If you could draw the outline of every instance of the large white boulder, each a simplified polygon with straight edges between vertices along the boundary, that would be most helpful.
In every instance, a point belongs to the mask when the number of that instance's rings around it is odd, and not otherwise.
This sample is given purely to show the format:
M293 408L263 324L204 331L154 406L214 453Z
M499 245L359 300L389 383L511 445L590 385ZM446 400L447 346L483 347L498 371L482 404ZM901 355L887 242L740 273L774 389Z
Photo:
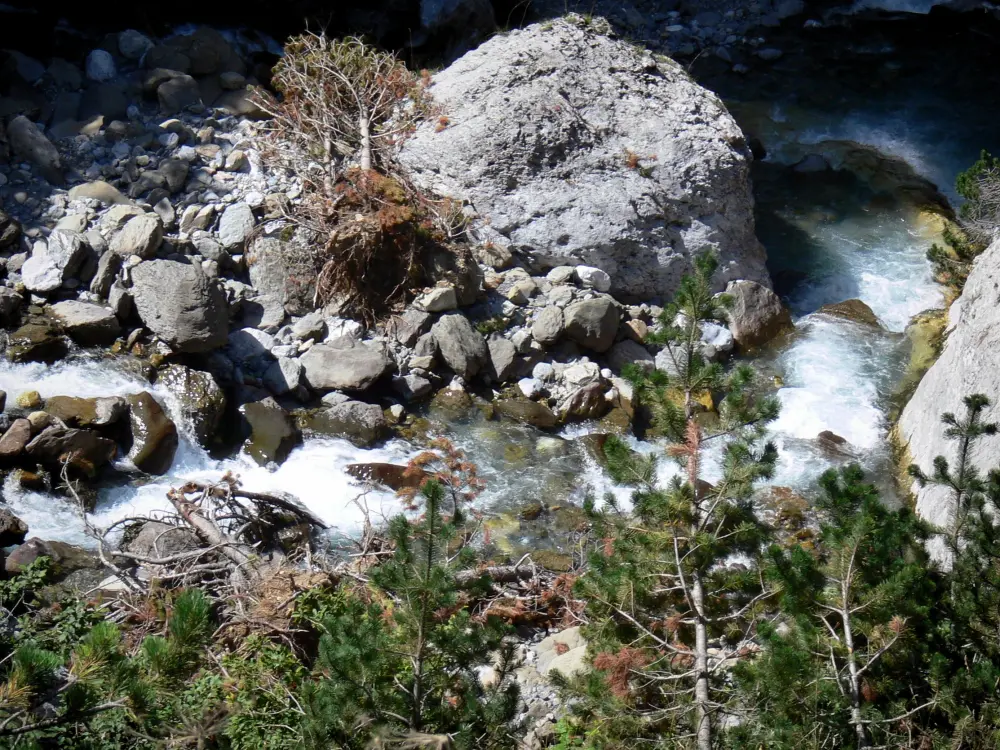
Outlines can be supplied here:
M769 286L764 250L755 236L749 171L751 156L743 134L719 98L695 83L677 63L597 32L594 27L560 19L495 36L435 76L430 91L442 116L422 125L402 147L401 161L419 184L438 193L470 201L482 220L481 229L532 259L541 270L562 265L597 267L611 276L611 292L620 298L640 300L669 296L690 266L690 255L707 247L719 251L718 289L730 280L749 279Z

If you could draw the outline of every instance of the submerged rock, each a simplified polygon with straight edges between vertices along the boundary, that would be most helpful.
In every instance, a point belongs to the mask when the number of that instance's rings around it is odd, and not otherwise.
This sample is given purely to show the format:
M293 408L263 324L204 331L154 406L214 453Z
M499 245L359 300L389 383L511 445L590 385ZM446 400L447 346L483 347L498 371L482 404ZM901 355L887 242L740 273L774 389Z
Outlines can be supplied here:
M239 408L250 427L251 434L244 446L247 453L262 467L273 463L280 464L286 460L292 451L301 441L302 436L293 418L270 397L260 401L245 404Z
M315 432L342 436L362 447L367 447L381 440L388 433L388 423L380 406L357 401L349 400L330 407L312 416L308 422L308 427Z
M516 398L498 400L495 404L495 408L498 413L520 422L544 429L552 428L558 425L559 420L555 413L544 404L526 399Z
M720 253L719 282L742 278L768 283L764 252L755 235L749 173L751 155L740 129L717 97L695 84L679 64L603 34L585 24L556 20L497 35L435 76L429 92L448 114L450 122L443 130L436 121L424 124L404 144L400 159L421 185L475 206L483 221L539 266L584 265L604 270L610 278L613 294L643 299L671 295L689 267L691 251L711 247Z
M157 375L157 384L165 386L177 398L184 420L191 425L196 437L202 445L207 445L220 427L226 408L226 395L211 373L192 369L182 365L171 365L159 371Z
M51 364L63 358L68 350L67 340L54 327L43 324L29 323L18 329L10 335L6 355L12 362L40 362Z
M427 476L427 472L417 467L410 467L387 463L373 463L350 464L345 467L345 472L354 477L363 481L386 487L394 491L419 488Z

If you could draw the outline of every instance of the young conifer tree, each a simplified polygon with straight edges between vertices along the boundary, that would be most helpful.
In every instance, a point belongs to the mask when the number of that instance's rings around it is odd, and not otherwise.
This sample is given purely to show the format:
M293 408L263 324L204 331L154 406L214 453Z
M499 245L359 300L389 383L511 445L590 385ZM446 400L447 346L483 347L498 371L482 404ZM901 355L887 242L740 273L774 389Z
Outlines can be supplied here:
M822 492L814 504L822 519L819 536L809 550L799 544L788 550L771 547L769 574L779 594L779 618L777 623L762 623L757 630L763 647L761 655L738 666L735 671L747 719L729 735L733 747L828 747L913 746L900 738L916 736L935 700L926 678L931 656L932 607L940 595L940 581L923 547L929 529L907 508L889 508L856 465L839 471L830 470L819 479Z
M591 568L580 584L582 597L589 601L589 636L597 653L579 710L588 716L593 747L634 747L635 738L671 739L676 747L712 748L720 708L725 702L724 675L763 595L755 562L768 535L756 516L751 496L756 483L772 475L777 450L764 440L766 425L778 415L777 399L766 395L752 368L741 364L727 371L720 364L707 362L701 353L702 324L725 320L729 297L712 293L711 280L717 263L710 254L697 257L694 274L684 278L672 303L665 308L655 340L665 348L669 372L633 373L641 403L650 408L654 425L670 442L666 453L679 465L679 473L669 480L660 479L655 458L635 455L620 440L609 439L604 450L613 478L634 487L632 512L622 512L612 504L594 517L598 536L604 541L591 557ZM717 444L722 477L713 485L705 481L705 458ZM708 412L702 404L709 399L717 400L717 413Z
M421 486L424 514L416 522L399 515L390 524L389 532L395 548L392 558L373 569L367 591L342 596L323 622L317 667L320 680L310 693L304 729L307 747L369 748L374 746L439 747L492 750L517 747L519 731L513 720L517 710L518 689L512 673L516 665L512 648L505 640L506 626L493 616L475 617L466 605L469 600L488 593L489 584L485 577L457 576L473 567L478 557L468 534L468 525L455 473L443 472ZM482 669L492 664L493 680L481 680Z

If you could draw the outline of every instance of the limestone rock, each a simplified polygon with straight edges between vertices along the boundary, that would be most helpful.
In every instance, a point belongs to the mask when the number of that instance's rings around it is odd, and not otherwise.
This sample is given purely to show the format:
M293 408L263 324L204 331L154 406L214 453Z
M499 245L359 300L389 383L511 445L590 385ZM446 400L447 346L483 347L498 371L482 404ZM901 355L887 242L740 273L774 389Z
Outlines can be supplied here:
M110 251L125 258L136 255L144 259L148 259L154 256L163 238L163 226L160 217L153 213L144 213L130 218L121 229L112 239L110 245Z
M542 266L583 265L597 267L610 275L613 294L640 299L671 295L690 266L691 252L712 247L720 253L719 285L740 277L768 284L764 250L755 237L749 170L751 155L743 134L718 98L696 84L678 64L566 20L554 20L495 36L435 76L429 93L448 113L450 125L442 130L428 121L404 144L400 159L422 186L474 205L488 227L509 239L511 247Z
M482 336L465 317L457 313L450 313L441 316L430 329L443 361L450 369L467 380L475 376L487 362L489 356L486 343Z
M301 358L305 379L309 386L317 391L324 392L332 390L365 391L392 369L392 362L382 347L372 344L346 341L342 343L320 344L311 347Z
M182 261L157 259L140 263L131 269L133 297L138 314L145 326L174 349L183 352L196 353L209 351L225 344L228 331L228 308L223 291L205 276L200 264Z
M121 326L116 316L108 309L100 305L72 300L68 300L52 305L49 309L51 316L61 323L68 335L81 346L103 346L112 344L121 332Z
M600 297L593 299L576 301L565 309L566 336L581 346L599 352L607 351L612 345L618 330L620 316L618 308L610 297Z
M742 349L759 347L792 327L791 316L776 294L767 287L753 281L741 280L728 284L726 291L732 298L732 305L729 311L729 328L737 345Z
M129 403L132 444L128 457L139 470L147 473L161 475L166 473L170 467L177 449L179 440L176 426L148 391L126 397Z

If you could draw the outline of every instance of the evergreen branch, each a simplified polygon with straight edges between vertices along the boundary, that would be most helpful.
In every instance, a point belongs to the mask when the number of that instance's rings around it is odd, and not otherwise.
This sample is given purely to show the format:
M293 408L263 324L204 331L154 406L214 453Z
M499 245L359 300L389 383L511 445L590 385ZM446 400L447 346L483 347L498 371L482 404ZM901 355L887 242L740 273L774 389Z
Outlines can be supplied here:
M55 717L28 725L23 725L19 727L9 728L4 727L0 728L0 736L20 736L31 732L49 728L72 722L110 710L126 706L126 701L123 697L116 700L101 704L70 715Z
M938 700L934 699L923 704L903 714L891 718L878 720L863 720L863 724L885 724L897 722L907 718L926 708L937 705Z

